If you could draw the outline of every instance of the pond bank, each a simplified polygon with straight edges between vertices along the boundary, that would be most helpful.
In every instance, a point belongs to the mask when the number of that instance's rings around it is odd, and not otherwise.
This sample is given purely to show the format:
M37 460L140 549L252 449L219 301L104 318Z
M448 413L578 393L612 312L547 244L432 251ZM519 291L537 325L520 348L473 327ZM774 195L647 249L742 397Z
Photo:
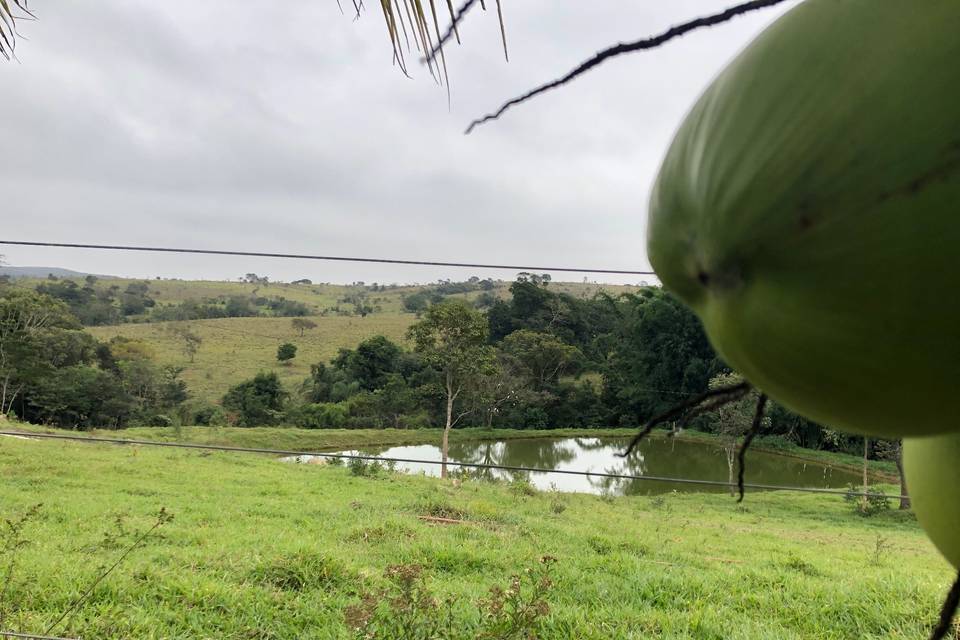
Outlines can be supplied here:
M318 430L289 427L136 427L119 430L92 430L78 435L131 439L276 449L295 451L334 451L367 447L436 444L441 440L442 429L326 429ZM586 437L605 438L631 438L638 429L627 428L531 430L463 428L453 430L450 435L450 443L501 440ZM858 456L807 449L776 439L758 438L753 445L753 449L822 464L845 470L860 470L862 466ZM870 461L869 469L875 481L899 483L895 465L887 461ZM25 424L3 422L0 426L27 432L63 433L63 430ZM717 437L690 429L674 437L684 441L715 442ZM654 438L668 438L665 431L653 433Z

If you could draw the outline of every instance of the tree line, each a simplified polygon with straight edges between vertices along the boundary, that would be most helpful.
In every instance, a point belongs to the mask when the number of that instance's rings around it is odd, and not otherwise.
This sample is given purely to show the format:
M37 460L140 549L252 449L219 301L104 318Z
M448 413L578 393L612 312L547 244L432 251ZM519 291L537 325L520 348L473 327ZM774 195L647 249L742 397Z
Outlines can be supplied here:
M68 290L81 301L97 300L62 282L33 291L9 286L0 289L0 411L33 422L76 428L179 424L292 425L307 428L397 428L474 426L531 429L637 426L691 394L703 393L718 377L732 373L713 351L696 317L668 293L655 286L616 296L601 292L587 299L552 290L548 277L522 273L510 288L510 298L491 300L485 311L466 299L446 298L428 303L408 332L409 348L381 336L370 337L351 349L342 349L331 361L312 364L310 375L297 388L285 389L276 374L264 372L230 389L218 405L190 402L178 368L158 365L148 344L119 337L102 343L83 331L81 322L70 304L57 294ZM770 410L768 432L803 447L859 453L863 439L840 434L774 405ZM718 416L698 416L690 426L716 434L729 430ZM301 333L314 325L312 319L297 317L292 320ZM483 295L490 287L478 279L465 285ZM194 342L182 335L185 356ZM146 295L144 288L133 288L129 295Z

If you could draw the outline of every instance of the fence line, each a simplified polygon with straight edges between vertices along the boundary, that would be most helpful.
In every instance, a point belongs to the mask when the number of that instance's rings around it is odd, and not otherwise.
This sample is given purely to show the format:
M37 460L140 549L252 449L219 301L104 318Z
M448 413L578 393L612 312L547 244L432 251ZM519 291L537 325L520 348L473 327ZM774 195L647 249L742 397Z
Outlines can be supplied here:
M626 480L649 481L677 484L737 488L737 483L697 479L555 469L546 469L533 467L479 463L430 460L376 456L372 455L285 450L279 449L240 447L191 443L155 441L68 435L64 434L36 433L8 430L2 430L0 435L45 439L98 443L206 450L241 453L255 453L288 456L310 456L332 459L352 459L375 462L423 464L428 465L444 465L463 468L492 469L528 473L540 473ZM852 490L762 484L758 483L744 483L744 489L773 490L837 495L848 495ZM907 496L889 494L874 494L893 499L901 499Z

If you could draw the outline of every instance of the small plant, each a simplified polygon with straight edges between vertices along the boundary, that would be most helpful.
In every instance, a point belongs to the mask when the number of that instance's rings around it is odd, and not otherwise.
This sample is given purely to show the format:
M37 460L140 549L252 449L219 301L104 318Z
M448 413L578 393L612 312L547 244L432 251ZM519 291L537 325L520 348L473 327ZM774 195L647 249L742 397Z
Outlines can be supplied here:
M852 505L855 512L859 515L865 517L869 517L890 509L890 501L880 488L874 487L866 487L866 491L861 487L849 485L847 491L844 495L844 500Z
M360 477L377 477L385 470L390 470L391 465L385 465L376 460L369 461L359 458L348 458L347 466L352 475Z
M42 504L36 504L25 511L20 517L12 519L5 519L0 534L0 560L3 564L2 582L0 582L0 630L6 627L6 620L10 605L7 601L12 588L16 579L16 572L20 558L20 551L30 543L24 535L24 530L30 522L38 518Z
M455 625L454 612L460 602L454 597L440 599L432 593L421 565L415 564L390 565L383 573L387 583L379 588L361 592L360 602L345 608L344 618L357 640L389 639L394 640L535 640L542 621L550 612L547 598L553 586L551 571L556 559L544 555L536 566L511 577L506 589L496 584L489 589L488 596L476 602L480 620L459 615Z
M344 614L346 623L354 632L357 639L401 638L412 640L443 640L450 638L455 628L452 619L453 598L442 602L433 596L427 585L422 566L415 564L399 564L388 566L384 573L388 585L378 589L362 593L360 603L347 607Z
M613 545L609 539L598 536L590 536L587 540L588 545L597 555L609 555L613 550Z
M551 571L556 559L550 556L543 556L536 567L527 569L523 575L512 575L508 586L505 590L498 586L491 587L488 598L482 600L478 603L482 620L480 633L476 636L478 640L523 640L535 638L542 619L549 615L550 609L547 598L553 586Z
M878 534L876 537L874 547L870 556L870 565L878 567L883 565L885 555L893 549L889 542L889 539Z
M531 497L537 494L537 490L531 482L528 476L524 475L519 475L511 481L509 487L511 492L516 496Z
M551 510L554 514L559 515L563 513L567 509L566 505L562 502L558 500L553 500L551 503Z
M345 580L345 572L339 565L322 555L307 551L301 551L272 559L257 566L251 574L251 578L262 584L279 590L297 592L339 584Z

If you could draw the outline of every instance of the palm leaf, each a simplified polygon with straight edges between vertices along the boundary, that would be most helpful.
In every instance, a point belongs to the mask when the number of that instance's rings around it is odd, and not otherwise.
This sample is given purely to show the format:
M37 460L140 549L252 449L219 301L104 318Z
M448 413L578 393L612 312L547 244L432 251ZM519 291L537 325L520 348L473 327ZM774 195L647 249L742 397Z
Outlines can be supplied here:
M16 30L16 20L33 17L27 6L27 0L0 0L0 55L8 60L13 57L18 34Z

